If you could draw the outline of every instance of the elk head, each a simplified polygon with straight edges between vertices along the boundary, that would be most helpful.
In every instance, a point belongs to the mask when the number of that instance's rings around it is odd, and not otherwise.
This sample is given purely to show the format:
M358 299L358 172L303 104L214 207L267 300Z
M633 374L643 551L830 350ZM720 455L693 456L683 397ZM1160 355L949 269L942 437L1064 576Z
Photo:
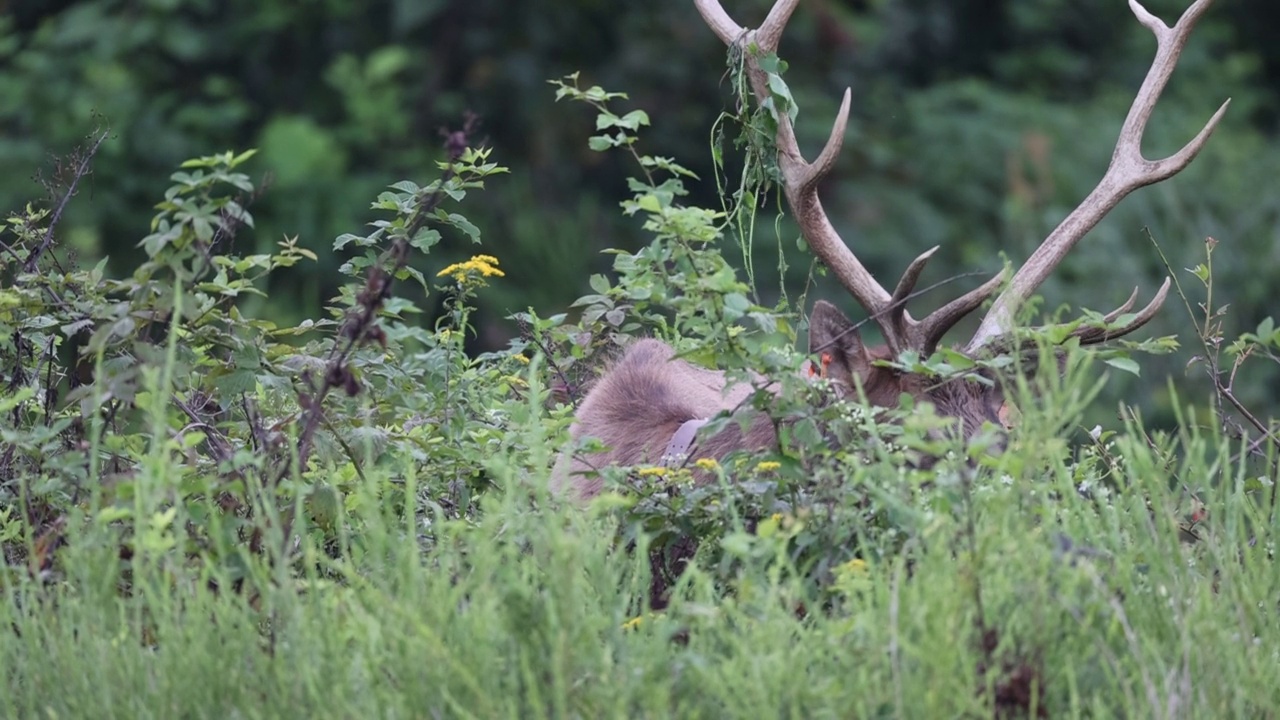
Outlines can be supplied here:
M891 293L875 280L836 232L817 195L820 182L830 172L841 149L850 110L851 92L846 89L828 140L815 161L806 162L799 148L790 117L786 111L775 111L777 163L787 201L809 247L881 329L886 346L872 349L863 345L854 325L831 304L818 302L810 320L810 351L821 355L829 376L848 391L859 385L869 401L876 406L895 406L903 392L932 402L940 413L957 418L966 437L972 435L985 419L994 421L1002 402L998 390L961 382L936 384L930 379L875 364L911 351L928 358L951 327L1002 289L962 352L972 357L1018 349L1011 339L1015 310L1037 289L1071 249L1125 196L1137 189L1164 180L1185 168L1203 147L1231 101L1224 102L1196 137L1174 155L1154 161L1143 158L1140 147L1145 127L1192 30L1213 0L1195 0L1172 28L1148 12L1137 0L1128 1L1138 21L1153 32L1158 43L1155 58L1123 123L1108 170L1093 191L1059 224L1006 283L1003 273L916 320L905 307L926 264L938 248L927 249L909 264ZM717 0L694 0L707 25L726 45L740 47L753 92L760 105L775 103L761 60L776 52L786 23L799 0L778 0L759 29L752 30L736 25ZM1148 323L1165 300L1170 284L1167 278L1148 305L1128 316L1138 293L1106 317L1104 326L1081 326L1068 334L1088 346L1128 334Z

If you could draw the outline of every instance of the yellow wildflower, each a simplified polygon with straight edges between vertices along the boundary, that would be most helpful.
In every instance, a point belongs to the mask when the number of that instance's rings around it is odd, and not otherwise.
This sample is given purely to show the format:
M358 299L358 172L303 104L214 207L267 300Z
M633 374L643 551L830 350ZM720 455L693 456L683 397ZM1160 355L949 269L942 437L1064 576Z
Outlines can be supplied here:
M625 621L621 626L623 630L634 630L647 620L652 619L656 619L662 617L663 613L649 613L646 615L640 615Z
M767 472L776 470L780 468L781 464L775 461L762 461L756 465L755 471L760 472Z
M499 261L492 255L475 255L465 262L451 264L437 273L437 277L452 276L456 282L463 284L474 283L478 284L486 277L502 277L506 274L497 267Z
M717 460L710 458L700 458L695 461L695 465L700 468L709 471L716 471L720 466Z
M838 566L838 573L859 576L866 575L869 571L869 567L866 561L860 558L854 558Z
M759 523L756 529L756 533L759 537L767 539L777 536L785 530L784 537L793 537L802 525L796 522L790 514L774 513L767 519Z
M662 467L653 467L639 468L636 472L640 477L662 475L666 472L666 468Z
M517 361L526 365L530 363L530 358L524 355L516 354L511 356Z

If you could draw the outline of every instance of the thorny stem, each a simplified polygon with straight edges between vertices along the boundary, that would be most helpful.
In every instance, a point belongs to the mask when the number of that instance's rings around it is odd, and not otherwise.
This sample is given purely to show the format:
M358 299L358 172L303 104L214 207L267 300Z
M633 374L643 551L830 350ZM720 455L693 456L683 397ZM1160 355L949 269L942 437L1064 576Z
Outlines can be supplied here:
M99 133L96 140L80 159L67 189L51 217L41 244L28 255L23 267L24 272L30 273L35 271L39 259L49 248L53 244L54 232L67 205L76 192L79 181L89 173L91 163L101 145L109 134L111 130L107 129Z
M320 385L309 395L300 390L299 398L304 409L304 419L298 441L297 466L300 471L307 466L315 434L323 419L324 400L335 387L347 385L351 380L347 364L353 352L375 335L377 314L383 303L390 296L395 274L407 264L411 253L409 242L426 224L446 195L441 189L457 175L454 167L469 145L469 136L473 131L478 117L468 113L462 130L445 133L445 146L448 164L434 190L423 194L404 230L384 253L381 259L393 262L390 270L384 269L382 262L374 264L367 273L365 286L357 297L357 305L349 311L338 332L347 342L336 341L325 359L325 373ZM294 505L283 513L282 538L287 547L291 533ZM276 477L277 484L291 471L292 464L286 460Z
M0 242L0 247L22 265L22 273L32 273L37 269L39 260L52 246L57 225L70 200L76 193L80 180L90 173L92 162L102 144L110 133L110 129L104 129L97 136L92 145L82 151L66 190L50 218L39 245L32 249L24 261L13 247ZM49 348L43 355L47 360L45 386L52 389L53 360L52 337ZM51 408L54 402L54 394L51 390L45 397L45 407L46 425L51 424L54 418ZM42 284L42 289L58 306L67 307L58 293L46 284ZM9 444L0 460L0 467L7 467L15 453L15 445ZM20 356L23 339L20 332L15 331L12 341L19 350ZM13 409L15 426L21 409L20 405ZM41 362L37 361L35 375L38 380ZM16 366L13 379L15 384L20 374Z

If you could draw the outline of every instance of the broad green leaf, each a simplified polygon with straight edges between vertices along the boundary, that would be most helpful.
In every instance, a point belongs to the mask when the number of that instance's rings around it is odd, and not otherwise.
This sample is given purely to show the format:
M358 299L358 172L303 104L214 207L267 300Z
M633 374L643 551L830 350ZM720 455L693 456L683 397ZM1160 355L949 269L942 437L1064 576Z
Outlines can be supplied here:
M1133 359L1126 357L1114 357L1108 358L1103 361L1108 365L1124 372L1130 373L1136 376L1140 376L1140 366Z

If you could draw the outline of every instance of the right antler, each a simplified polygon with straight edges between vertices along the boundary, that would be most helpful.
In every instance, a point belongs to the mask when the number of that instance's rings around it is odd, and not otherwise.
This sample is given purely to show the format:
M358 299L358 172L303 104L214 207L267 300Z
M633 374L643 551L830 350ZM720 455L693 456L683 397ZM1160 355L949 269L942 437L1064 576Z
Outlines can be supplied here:
M880 326L888 346L895 355L910 348L931 355L943 334L995 292L1003 279L1000 275L917 321L906 312L905 304L927 262L938 248L925 251L909 265L892 294L879 284L844 243L826 216L818 196L818 184L833 166L841 148L850 110L851 91L846 88L839 112L826 145L813 163L806 162L800 152L790 117L785 109L775 113L778 127L776 138L778 166L783 178L784 191L803 236L818 257ZM695 0L696 7L715 34L729 46L740 44L745 50L746 68L757 102L763 104L772 98L767 74L759 65L760 58L776 52L784 28L799 0L778 0L761 26L755 30L744 29L735 23L716 0Z
M1108 169L1094 190L1056 228L1013 276L1008 286L995 301L965 349L972 354L993 339L1010 331L1016 306L1027 299L1043 282L1081 238L1086 234L1125 197L1136 189L1167 179L1185 168L1201 150L1230 104L1230 99L1226 100L1193 140L1172 156L1153 161L1145 159L1141 152L1142 139L1153 110L1171 75L1192 29L1214 0L1196 0L1171 29L1151 14L1136 0L1129 0L1130 7L1140 23L1152 31L1157 41L1157 53L1122 126ZM1100 342L1132 332L1150 320L1159 309L1168 293L1169 281L1167 277L1154 299L1130 321L1106 331L1084 327L1073 333L1083 342ZM1108 322L1128 311L1136 298L1136 290L1124 306L1106 316Z
M1095 190L1057 227L1010 280L965 348L971 353L1012 329L1013 309L1039 287L1075 244L1123 198L1138 188L1164 180L1185 168L1203 147L1231 101L1226 100L1198 135L1175 155L1154 162L1142 157L1140 147L1145 127L1193 27L1213 0L1197 0L1170 29L1135 0L1128 1L1139 21L1156 35L1159 49L1123 125L1110 166ZM813 163L806 162L800 152L788 112L776 111L778 162L787 198L804 237L815 253L880 326L890 351L895 354L908 349L931 354L946 331L993 294L1004 278L1001 274L917 321L906 311L905 304L928 260L938 248L925 251L909 265L892 294L885 290L858 260L831 225L818 198L818 183L832 168L841 147L848 119L851 91L846 89L827 144ZM767 74L759 65L760 58L776 52L783 30L799 0L778 0L759 29L749 30L734 23L717 0L695 0L695 5L710 28L725 44L743 46L747 71L757 102L763 104L772 98ZM1153 300L1122 326L1103 329L1086 326L1071 333L1085 343L1097 343L1134 331L1152 318L1165 299L1169 285L1167 278ZM1125 305L1105 317L1108 324L1130 310L1136 297L1136 292Z

